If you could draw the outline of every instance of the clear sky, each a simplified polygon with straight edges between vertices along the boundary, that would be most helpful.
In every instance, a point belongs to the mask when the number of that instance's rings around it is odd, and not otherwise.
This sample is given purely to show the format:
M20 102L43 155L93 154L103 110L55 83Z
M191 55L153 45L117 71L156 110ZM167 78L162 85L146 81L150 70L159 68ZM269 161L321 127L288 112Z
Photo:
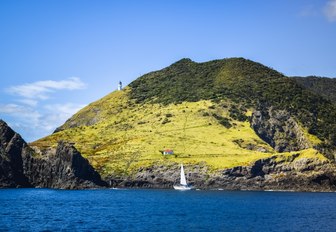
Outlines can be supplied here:
M180 59L186 57L198 62L229 57L244 57L262 63L290 76L295 75L305 76L310 75L336 77L336 0L225 0L219 1L175 0L113 0L50 0L46 1L2 0L0 4L0 118L6 121L29 142L49 134L80 108L115 90L119 80L126 84L147 72L163 68Z

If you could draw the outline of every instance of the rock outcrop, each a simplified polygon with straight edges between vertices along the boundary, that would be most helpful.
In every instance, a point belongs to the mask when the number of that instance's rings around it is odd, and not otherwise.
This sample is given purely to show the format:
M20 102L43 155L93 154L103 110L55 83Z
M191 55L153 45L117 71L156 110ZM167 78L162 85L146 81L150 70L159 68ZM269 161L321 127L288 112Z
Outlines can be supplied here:
M206 166L199 165L185 166L185 171L188 181L194 188L205 189L245 190L275 190L298 191L336 191L336 165L326 159L322 160L315 158L307 158L301 157L297 154L281 157L277 156L258 160L249 166L239 166L232 168L213 172L209 172ZM174 167L156 166L144 169L140 169L131 177L117 180L112 178L109 182L112 187L150 188L172 188L173 184L179 182L179 165L176 164Z
M24 174L28 177L29 181L33 186L38 187L50 188L69 189L98 188L97 187L106 185L104 181L102 181L100 176L89 163L87 159L83 158L81 155L72 144L65 142L59 142L57 148L49 153L46 158L42 157L36 157L29 155L25 156L24 161Z
M253 112L251 119L251 126L259 137L261 138L271 146L278 152L295 151L304 149L309 148L309 141L305 138L304 134L298 124L294 119L287 111L283 110L276 110L271 107L264 107L260 109Z
M281 159L277 156L259 160L250 166L245 167L241 166L225 170L210 178L208 182L212 188L240 189L247 190L279 190L302 191L336 191L336 168L335 164L327 160L320 160L316 158L308 158L298 157L298 154L294 154L285 158Z
M56 149L48 149L48 152L35 151L27 145L20 135L14 132L4 121L0 120L0 187L33 187L50 188L71 189L94 188L107 185L102 181L100 176L89 163L87 159L83 158L72 144L60 141Z
M31 152L31 150L21 137L21 136L13 131L4 121L0 120L0 187L29 187L30 185L27 178L23 172L23 164L22 155Z

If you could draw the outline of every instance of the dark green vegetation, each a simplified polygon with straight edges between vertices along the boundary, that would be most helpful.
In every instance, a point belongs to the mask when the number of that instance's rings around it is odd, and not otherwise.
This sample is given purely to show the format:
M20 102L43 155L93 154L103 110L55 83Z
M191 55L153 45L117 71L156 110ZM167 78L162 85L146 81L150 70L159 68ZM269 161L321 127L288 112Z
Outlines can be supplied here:
M335 103L336 101L336 78L317 77L315 76L309 76L307 77L293 77L300 85L309 90L324 97L329 100Z
M270 68L255 62L241 58L232 58L228 59L218 60L202 63L198 63L194 62L189 59L183 59L162 70L147 74L139 78L130 84L131 90L131 98L135 99L137 103L153 102L165 105L172 103L178 104L185 101L194 102L202 100L211 100L216 103L226 99L236 103L241 107L231 109L231 117L242 122L247 119L245 114L240 110L246 108L264 108L272 106L274 108L288 111L309 133L317 136L322 142L318 148L325 153L328 153L336 147L336 106L331 100L335 99L334 89L326 91L327 82L334 82L334 80L324 80L319 82L311 81L312 79L305 81L290 78ZM223 118L216 117L222 124L229 128L229 121Z

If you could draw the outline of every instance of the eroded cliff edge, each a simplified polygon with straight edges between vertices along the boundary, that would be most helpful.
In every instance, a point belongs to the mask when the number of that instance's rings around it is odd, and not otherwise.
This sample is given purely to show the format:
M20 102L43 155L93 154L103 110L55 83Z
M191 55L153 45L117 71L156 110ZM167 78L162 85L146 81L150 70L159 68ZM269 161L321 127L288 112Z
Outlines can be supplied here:
M4 121L0 120L0 187L6 188L27 187L71 189L96 188L106 186L106 182L102 181L100 176L89 163L76 149L72 144L64 142L59 142L56 149L49 149L43 152L30 148L20 135L13 131Z

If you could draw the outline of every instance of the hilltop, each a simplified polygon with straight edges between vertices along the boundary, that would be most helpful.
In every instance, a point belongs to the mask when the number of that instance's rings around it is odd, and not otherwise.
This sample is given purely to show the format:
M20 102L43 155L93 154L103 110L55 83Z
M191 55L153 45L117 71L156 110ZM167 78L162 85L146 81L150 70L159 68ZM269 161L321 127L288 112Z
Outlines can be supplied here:
M68 120L51 135L34 142L31 145L41 150L55 146L60 139L74 143L76 147L90 162L105 179L118 183L127 180L131 186L135 180L140 187L146 184L154 186L163 183L169 186L176 176L177 163L184 163L197 183L201 177L209 180L218 178L219 173L241 167L252 167L259 163L272 162L274 167L279 163L285 162L289 171L296 161L319 166L334 162L336 141L336 107L330 99L302 85L294 78L287 77L273 69L244 58L229 58L201 63L196 63L189 59L183 59L166 68L143 75L131 83L121 91L115 91L82 109ZM164 149L173 149L174 155L162 155ZM263 178L267 173L263 171Z

